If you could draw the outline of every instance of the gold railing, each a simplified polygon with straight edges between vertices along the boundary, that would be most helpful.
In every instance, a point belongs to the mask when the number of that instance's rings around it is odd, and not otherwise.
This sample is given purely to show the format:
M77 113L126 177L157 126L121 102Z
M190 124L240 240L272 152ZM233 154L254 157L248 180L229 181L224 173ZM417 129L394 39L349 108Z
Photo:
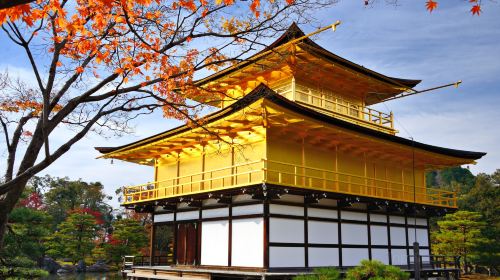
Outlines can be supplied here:
M266 183L289 187L339 193L399 201L411 203L415 201L422 204L450 207L457 207L456 193L438 189L427 188L423 186L416 186L414 191L413 185L401 182L333 171L262 159L262 160L245 163L175 178L124 188L124 204L128 204L180 196L233 188L255 184Z
M293 82L276 87L275 90L280 94L290 98L301 104L311 107L329 115L355 123L359 125L394 134L394 120L393 113L386 113L382 112L350 102L335 95L328 91L320 92L303 85L297 84Z
M226 189L249 185L262 183L264 179L263 172L263 159L257 161L249 162L226 167L174 178L124 188L123 192L124 196L124 204L147 201L190 194L193 194Z

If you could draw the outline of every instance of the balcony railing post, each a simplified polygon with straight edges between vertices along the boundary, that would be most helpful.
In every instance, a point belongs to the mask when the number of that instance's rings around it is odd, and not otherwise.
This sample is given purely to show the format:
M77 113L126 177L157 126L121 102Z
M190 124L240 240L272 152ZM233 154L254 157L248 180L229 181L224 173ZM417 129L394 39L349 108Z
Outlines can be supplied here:
M390 113L390 125L391 129L394 129L394 116L392 110Z
M268 167L268 163L266 159L263 159L263 166L262 170L264 173L264 181L266 181L267 183L268 179L268 171L269 173Z
M323 182L323 189L326 189L326 175L325 171L322 172Z
M348 179L348 193L351 194L352 193L351 182L351 177L349 174Z
M294 184L296 187L297 183L297 175L298 177L297 172L297 167L298 166L294 165Z
M209 188L210 190L213 189L213 173L211 170L210 175Z

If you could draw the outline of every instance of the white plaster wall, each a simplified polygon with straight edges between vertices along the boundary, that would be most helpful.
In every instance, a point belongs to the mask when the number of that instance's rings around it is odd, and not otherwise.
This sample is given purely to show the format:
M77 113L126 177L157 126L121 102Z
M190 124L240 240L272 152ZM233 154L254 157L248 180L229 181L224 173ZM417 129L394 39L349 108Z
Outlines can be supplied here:
M358 248L343 248L342 250L343 266L355 266L359 264L361 260L369 258L368 253L368 249Z
M392 260L392 264L395 265L406 265L407 263L407 253L405 249L392 249L391 252Z
M180 212L179 212L175 215L177 215L176 218L177 221L186 220L198 219L199 217L199 211L197 210L194 211Z
M378 214L372 214L374 213L370 214L370 220L373 222L380 222L387 223L387 217L386 215Z
M270 242L298 243L304 243L304 222L301 220L290 219L276 218L270 218L270 227L269 231L270 237L269 236Z
M232 221L232 247L231 262L232 266L253 267L263 267L263 254L264 250L263 239L264 235L263 226L263 218L253 218L249 219L238 219Z
M372 225L370 226L371 232L371 241L372 245L388 245L387 227L385 226Z
M338 223L332 222L312 221L308 221L308 243L325 244L338 244Z
M406 233L405 228L401 227L392 227L391 225L390 230L391 245L407 246L406 245Z
M390 223L406 224L405 223L405 217L399 216L390 216Z
M167 213L165 214L158 214L154 215L154 223L167 222L173 221L174 219L174 214L172 213Z
M269 256L269 263L270 267L305 267L305 251L304 247L270 247Z
M367 213L362 213L346 211L341 211L341 218L343 219L352 220L367 221Z
M339 249L337 248L314 248L310 247L308 250L309 264L310 267L333 266L338 266L339 264Z
M202 226L201 249L201 264L204 265L228 266L228 221L210 221L208 222L202 222Z
M202 218L206 218L223 217L228 217L229 215L229 208L225 207L227 208L219 208L202 210Z
M418 241L420 246L428 246L428 236L427 229L422 229L418 228L417 231L417 241ZM415 241L415 233L414 228L408 228L409 245L412 246Z
M368 243L368 236L367 227L366 225L352 224L342 223L341 225L342 243L345 244L352 244L367 245Z
M388 249L372 249L372 259L381 261L382 262L386 264L389 264L389 254Z
M269 209L270 213L273 214L291 215L298 216L304 216L304 208L302 207L292 206L286 205L270 204Z
M235 216L245 215L258 214L262 214L263 212L263 205L261 204L256 204L254 205L234 206L232 209L232 215Z
M308 208L308 217L312 217L327 218L334 219L338 218L338 215L337 210L322 209L316 208Z

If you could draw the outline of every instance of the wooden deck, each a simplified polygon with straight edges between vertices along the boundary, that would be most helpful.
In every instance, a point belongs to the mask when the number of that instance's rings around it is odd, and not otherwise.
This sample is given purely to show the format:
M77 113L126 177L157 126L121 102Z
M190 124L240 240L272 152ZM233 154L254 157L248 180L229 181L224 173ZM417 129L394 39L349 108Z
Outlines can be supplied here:
M168 280L199 280L203 279L207 280L230 279L263 279L290 280L297 275L311 273L304 271L280 269L268 271L260 271L248 269L239 269L235 268L229 269L223 269L195 267L163 266L134 266L131 271L126 274L126 279L131 280L147 279ZM458 279L459 272L454 268L434 268L428 267L422 269L422 279L431 279L444 277L447 279ZM410 272L413 278L413 270L406 268L402 265L402 270ZM347 269L345 269L340 272L345 273Z

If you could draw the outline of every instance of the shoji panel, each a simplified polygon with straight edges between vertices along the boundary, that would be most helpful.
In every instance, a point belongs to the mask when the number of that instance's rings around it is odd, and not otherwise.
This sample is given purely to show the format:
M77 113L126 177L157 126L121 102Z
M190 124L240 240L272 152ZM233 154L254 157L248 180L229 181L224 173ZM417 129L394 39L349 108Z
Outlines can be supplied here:
M338 266L339 264L339 249L337 248L311 248L310 246L308 253L308 257L309 257L308 261L310 267L329 266Z
M270 267L305 267L305 252L304 247L270 247L269 256L269 263Z
M353 224L342 223L341 225L342 241L343 244L351 244L364 245L368 245L368 234L367 225Z
M308 221L308 242L312 244L316 243L317 244L338 244L338 223L333 222L313 221Z
M296 243L304 243L304 224L303 220L288 219L278 218L270 218L270 242Z

